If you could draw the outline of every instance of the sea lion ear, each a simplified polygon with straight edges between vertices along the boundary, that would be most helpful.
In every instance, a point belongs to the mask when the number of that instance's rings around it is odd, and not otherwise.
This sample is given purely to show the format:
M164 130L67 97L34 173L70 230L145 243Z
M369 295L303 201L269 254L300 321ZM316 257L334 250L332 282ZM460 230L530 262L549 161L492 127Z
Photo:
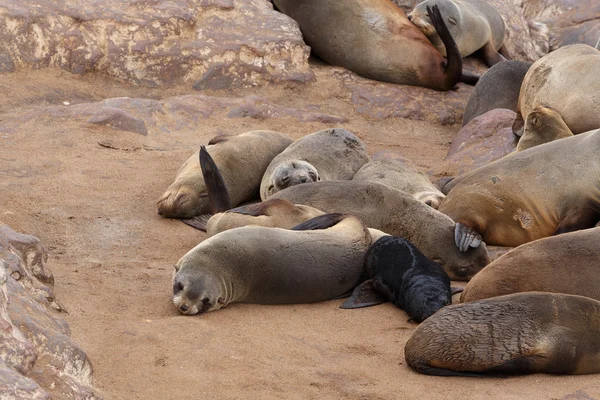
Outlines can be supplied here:
M388 301L381 295L375 291L374 286L374 281L375 280L371 279L364 282L355 288L351 295L339 308L346 309L350 309L367 307L376 305L381 304Z
M451 287L451 295L454 295L458 293L462 293L464 290L464 288L460 287Z
M230 209L232 207L228 191L224 180L219 170L214 161L208 152L205 146L201 146L199 153L199 157L200 165L207 190L210 204L211 211L213 214Z
M481 235L471 228L459 222L457 222L455 226L455 243L459 250L463 252L467 251L469 247L478 247L482 244L482 239Z
M455 18L453 17L449 17L448 19L448 23L449 22L452 24L457 25L457 22Z

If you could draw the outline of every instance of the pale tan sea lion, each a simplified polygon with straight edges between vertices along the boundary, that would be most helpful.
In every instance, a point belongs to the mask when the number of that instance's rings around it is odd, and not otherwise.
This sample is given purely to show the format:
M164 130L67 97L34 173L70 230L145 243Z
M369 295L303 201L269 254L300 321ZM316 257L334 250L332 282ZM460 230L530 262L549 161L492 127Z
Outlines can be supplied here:
M227 230L200 243L178 261L173 278L173 301L179 312L189 315L217 310L233 302L268 304L286 304L316 302L335 298L345 294L366 278L363 273L365 255L371 243L371 236L363 223L356 217L337 214L327 214L312 219L316 230L301 231L255 226L249 226Z
M261 199L265 200L270 196L284 188L308 182L335 180L350 180L363 165L370 161L364 142L351 132L340 128L335 128L318 131L303 137L290 145L270 162L262 178L260 190Z
M462 72L462 58L437 8L433 9L430 15L434 16L433 24L441 39L449 50L447 62L429 41L425 35L409 21L403 11L389 0L273 0L278 9L298 22L305 41L316 55L330 64L341 66L368 78L388 82L426 87L439 90L451 90L460 79Z
M600 99L600 51L590 46L583 44L575 44L558 48L535 62L526 74L522 84L519 97L517 117L513 126L513 131L521 137L525 117L538 106L542 105L554 109L562 118L574 135L591 130L600 128L600 114L598 110Z
M536 146L523 151L509 154L501 159L460 176L446 185L449 191L438 209L457 222L457 240L466 244L473 238L483 240L489 245L514 246L552 235L593 227L600 219L600 180L597 175L600 170L600 129Z
M472 242L466 252L460 252L456 245L454 237L455 223L448 217L423 203L406 193L382 184L368 181L327 181L298 185L285 189L275 194L274 198L286 199L296 204L304 204L328 212L338 212L355 215L363 221L368 227L378 229L391 235L403 237L411 242L430 259L441 264L452 280L468 280L489 262L485 243Z
M561 293L578 295L600 300L600 228L592 228L541 239L520 246L502 256L487 266L474 277L466 286L461 298L461 302L469 302L513 293L533 291Z
M355 175L353 180L358 180L376 182L384 184L399 190L405 191L411 195L416 199L436 209L445 195L436 188L425 174L416 171L409 167L403 163L393 160L379 160L366 163Z
M523 134L519 140L517 146L516 151L521 151L544 143L563 138L573 136L573 134L559 114L553 108L538 105L527 115L524 128Z
M562 374L587 374L600 372L600 302L586 297L552 293L528 292L503 296L467 303L444 307L419 325L405 345L404 353L407 364L418 372L431 375L481 376L486 373L497 374L522 374L539 373Z
M272 159L286 148L293 140L281 133L270 131L251 131L235 136L219 136L211 141L213 143L206 148L219 167L229 191L231 202L235 206L245 201L258 197L258 191L263 174ZM199 152L196 152L181 166L174 181L158 201L158 215L169 218L189 218L209 212L209 202L206 188L199 162Z
M490 66L506 60L498 51L502 46L506 37L505 32L506 28L503 18L495 8L486 2L477 0L426 0L416 5L414 9L408 14L408 19L425 34L442 55L446 56L446 49L443 43L432 24L427 8L437 5L460 52L461 56L465 57L481 50L485 62Z

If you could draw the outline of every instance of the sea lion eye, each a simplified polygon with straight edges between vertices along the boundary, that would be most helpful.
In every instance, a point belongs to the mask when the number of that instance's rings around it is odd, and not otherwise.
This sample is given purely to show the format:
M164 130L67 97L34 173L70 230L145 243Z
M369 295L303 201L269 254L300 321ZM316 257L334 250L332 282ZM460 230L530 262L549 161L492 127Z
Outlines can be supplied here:
M317 178L315 173L313 172L309 172L310 177L312 180L316 180L316 178Z
M290 178L289 176L286 176L282 178L282 182L285 184L287 184L289 182Z
M208 197L208 193L206 192L200 192L199 195L200 198Z
M450 23L455 25L457 24L456 20L452 17L449 17L448 20Z

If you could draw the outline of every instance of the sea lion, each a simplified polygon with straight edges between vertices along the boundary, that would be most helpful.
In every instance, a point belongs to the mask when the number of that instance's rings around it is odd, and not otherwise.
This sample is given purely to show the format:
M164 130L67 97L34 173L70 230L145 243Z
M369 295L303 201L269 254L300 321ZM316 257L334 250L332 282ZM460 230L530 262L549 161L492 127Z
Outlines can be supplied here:
M516 151L521 151L544 143L563 138L573 136L572 132L558 113L550 107L546 107L542 105L537 105L526 117L523 133L517 144Z
M445 307L427 319L416 328L404 348L406 363L419 373L435 375L481 376L486 373L499 374L520 374L539 373L562 374L584 374L600 372L600 302L581 296L551 293L526 292Z
M446 49L436 30L433 25L428 11L430 7L437 6L441 13L462 57L468 56L479 50L488 66L492 66L507 59L498 53L504 42L506 28L503 18L495 8L486 2L477 0L426 0L416 5L414 9L408 14L408 19L423 32L442 55L446 56Z
M600 51L586 44L574 44L562 47L555 50L536 61L526 74L520 89L517 116L512 130L520 137L523 132L524 119L539 105L553 108L562 118L574 135L591 130L600 128L600 116L597 109L600 102L600 82L597 78L600 74Z
M323 182L308 183L287 188L275 194L274 198L286 199L296 204L308 205L326 212L340 212L358 216L368 227L378 229L389 234L407 239L429 258L442 265L451 279L467 280L487 264L489 260L485 244L473 242L467 252L460 252L454 242L455 224L450 218L416 199L409 194L379 183L366 181L327 181Z
M450 190L440 205L439 210L457 222L456 239L466 245L471 239L484 240L488 245L515 246L547 236L593 227L600 219L600 181L597 174L600 169L600 129L536 146L520 152L512 153L494 162L462 175L448 183L445 188Z
M451 90L461 78L462 70L462 60L459 51L436 6L431 11L432 23L448 51L447 62L422 32L409 21L403 11L389 0L305 0L272 0L279 10L298 22L305 41L316 55L330 64L344 67L367 78L393 83L420 86L440 90Z
M537 240L518 247L502 256L487 266L474 277L466 286L461 298L461 302L467 302L514 293L531 291L550 292L578 295L600 300L600 246L600 228L591 228L561 235Z
M420 322L427 318L443 307L452 303L452 294L449 277L441 266L425 257L413 244L403 238L391 236L386 236L373 243L366 254L365 268L373 277L357 286L349 299L345 301L341 308L358 308L372 306L389 301L406 312L412 321Z
M265 200L270 196L284 188L308 182L335 180L350 180L361 167L371 160L369 156L363 141L351 132L340 128L322 130L305 136L291 144L282 152L272 159L263 176L260 188L261 199Z
M507 61L494 65L482 75L469 98L463 115L462 126L467 125L471 120L492 110L500 108L515 111L516 113L521 85L527 72L533 63L529 62L515 61Z
M403 163L393 160L379 160L377 161L371 161L362 166L360 170L355 175L353 180L371 181L381 183L408 193L418 200L436 209L444 196L431 182L425 174L415 171Z
M316 230L304 231L254 226L249 226L228 230L205 240L191 250L178 261L173 278L173 302L180 313L189 315L214 311L234 302L266 304L286 304L316 302L336 298L350 291L362 280L365 255L371 243L371 237L365 225L355 216L330 214L316 217L313 226Z
M232 206L257 197L261 179L264 172L272 159L286 148L293 140L281 133L270 131L251 131L235 136L218 136L212 139L207 149L219 166L228 188ZM158 215L169 218L189 218L209 212L209 201L199 162L199 152L196 152L181 166L174 181L158 201Z

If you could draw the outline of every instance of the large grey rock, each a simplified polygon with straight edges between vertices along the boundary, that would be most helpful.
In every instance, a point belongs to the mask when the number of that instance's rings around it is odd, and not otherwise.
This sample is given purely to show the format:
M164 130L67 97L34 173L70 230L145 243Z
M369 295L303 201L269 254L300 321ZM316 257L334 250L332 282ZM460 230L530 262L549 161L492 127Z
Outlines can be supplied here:
M34 68L59 67L77 74L96 71L128 81L151 86L186 82L198 89L216 89L234 86L249 86L271 82L291 81L304 82L314 79L308 64L309 49L304 43L297 24L286 16L273 10L272 5L264 0L179 0L150 2L134 0L61 0L0 0L0 71L9 71L24 65Z

